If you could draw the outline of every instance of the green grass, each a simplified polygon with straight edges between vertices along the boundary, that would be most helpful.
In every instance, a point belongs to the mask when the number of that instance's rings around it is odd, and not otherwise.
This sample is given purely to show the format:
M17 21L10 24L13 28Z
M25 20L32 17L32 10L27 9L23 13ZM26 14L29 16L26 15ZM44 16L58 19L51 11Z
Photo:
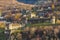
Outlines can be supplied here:
M49 26L60 25L60 24L54 24L47 22L45 23L41 23L29 24L25 25L27 26L31 26L29 27L34 26L38 26L36 27L43 26Z
M0 29L0 33L4 32L4 30L2 29Z
M4 29L0 29L0 40L5 40L5 36L3 32L4 32Z
M0 33L0 40L5 40L5 35L2 33Z

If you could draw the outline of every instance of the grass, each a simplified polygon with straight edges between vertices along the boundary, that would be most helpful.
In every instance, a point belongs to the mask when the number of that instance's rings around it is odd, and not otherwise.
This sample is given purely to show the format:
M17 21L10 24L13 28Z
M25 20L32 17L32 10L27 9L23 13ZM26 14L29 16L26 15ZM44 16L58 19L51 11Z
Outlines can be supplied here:
M5 40L4 29L0 29L0 40Z
M53 24L48 22L46 23L41 23L29 24L25 25L27 26L31 26L29 27L34 26L38 26L36 27L43 26L55 26L53 25L57 26L55 25L60 25L60 24Z

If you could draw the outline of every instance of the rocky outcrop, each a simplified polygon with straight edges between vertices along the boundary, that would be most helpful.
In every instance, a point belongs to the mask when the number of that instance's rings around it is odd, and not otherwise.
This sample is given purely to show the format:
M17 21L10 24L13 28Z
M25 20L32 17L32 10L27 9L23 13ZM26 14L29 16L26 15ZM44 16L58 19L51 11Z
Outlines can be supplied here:
M32 9L30 8L35 6L30 4L26 4L16 1L18 0L0 0L0 9L3 9L8 6L12 6L12 7L16 6L20 8L28 9Z

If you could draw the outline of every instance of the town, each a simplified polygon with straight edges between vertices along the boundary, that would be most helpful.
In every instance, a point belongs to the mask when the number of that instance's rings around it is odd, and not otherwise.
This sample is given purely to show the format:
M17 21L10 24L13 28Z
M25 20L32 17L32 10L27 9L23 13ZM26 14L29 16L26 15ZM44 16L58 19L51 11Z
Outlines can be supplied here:
M35 2L32 3L34 4L30 3L30 4L28 3L33 1L30 1L30 0L25 3L23 2L21 2L17 0L1 0L0 3L0 32L1 36L0 34L0 40L60 40L60 0L38 0Z

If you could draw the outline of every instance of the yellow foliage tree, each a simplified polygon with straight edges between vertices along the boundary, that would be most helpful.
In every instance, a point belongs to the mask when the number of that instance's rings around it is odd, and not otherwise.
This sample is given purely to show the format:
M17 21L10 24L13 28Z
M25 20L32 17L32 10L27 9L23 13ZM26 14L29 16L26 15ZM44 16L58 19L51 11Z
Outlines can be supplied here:
M22 14L18 13L14 15L16 16L13 18L18 19L19 19L21 15Z
M0 28L5 28L6 24L4 22L0 22Z
M54 3L53 5L52 3L52 9L56 8L55 7Z

